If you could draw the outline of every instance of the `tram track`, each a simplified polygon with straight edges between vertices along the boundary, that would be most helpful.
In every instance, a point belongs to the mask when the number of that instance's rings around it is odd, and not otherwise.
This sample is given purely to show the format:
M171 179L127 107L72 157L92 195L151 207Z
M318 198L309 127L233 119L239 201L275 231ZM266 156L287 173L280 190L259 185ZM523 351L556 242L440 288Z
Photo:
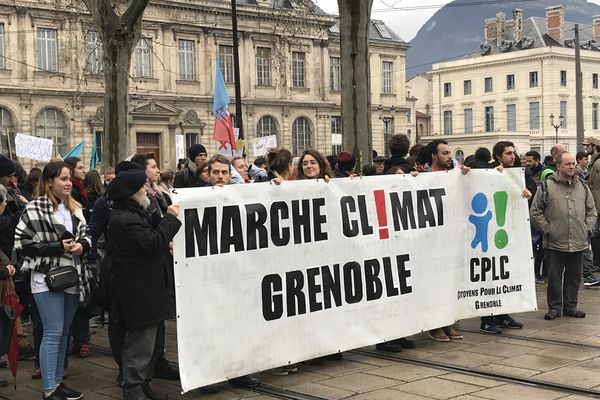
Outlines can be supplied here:
M556 339L540 338L528 336L514 335L503 332L501 335L491 335L487 333L482 332L476 329L459 328L458 330L464 332L476 334L486 336L498 338L507 338L525 341L537 342L538 343L550 344L573 347L576 348L584 348L596 350L600 350L600 345L596 345L584 343L579 343L560 340Z
M600 398L600 391L573 386L549 382L531 378L523 378L492 372L479 370L462 366L444 363L436 361L379 352L374 350L361 349L357 349L349 352L350 353L358 354L400 363L405 363L413 365L427 367L482 378L543 389L557 391L569 394Z

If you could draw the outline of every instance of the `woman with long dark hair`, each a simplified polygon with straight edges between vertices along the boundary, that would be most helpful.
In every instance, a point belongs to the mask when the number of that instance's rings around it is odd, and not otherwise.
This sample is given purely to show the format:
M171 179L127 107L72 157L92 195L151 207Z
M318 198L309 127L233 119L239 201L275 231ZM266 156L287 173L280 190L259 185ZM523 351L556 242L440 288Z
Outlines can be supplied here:
M29 201L31 201L37 197L37 189L42 172L41 168L33 167L30 171L26 178L21 190L21 194Z
M96 170L90 170L85 176L83 183L85 192L86 192L90 206L89 214L91 215L91 211L96 201L104 192L105 188L102 182L101 174ZM89 218L86 218L86 221L89 221Z
M14 247L23 257L22 270L31 271L30 286L43 324L43 335L40 350L40 365L44 392L43 399L58 400L70 399L75 400L83 398L82 394L65 386L62 382L65 356L70 325L78 305L90 291L91 272L83 261L81 256L90 248L90 239L81 207L71 196L72 185L71 181L72 171L66 162L51 162L44 168L39 186L39 197L27 205L16 228ZM54 287L50 278L59 269L71 278L62 281L63 286Z
M332 175L331 166L325 157L318 151L314 149L308 149L303 152L300 158L299 162L297 179L323 179L328 180Z

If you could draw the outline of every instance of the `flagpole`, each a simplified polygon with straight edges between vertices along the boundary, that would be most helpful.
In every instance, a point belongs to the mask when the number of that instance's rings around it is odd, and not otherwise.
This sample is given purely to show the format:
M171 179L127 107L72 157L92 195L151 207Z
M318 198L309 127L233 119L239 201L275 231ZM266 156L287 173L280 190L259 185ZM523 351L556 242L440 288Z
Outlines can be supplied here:
M231 0L232 14L233 42L234 77L235 92L236 118L235 125L239 130L239 140L244 138L243 132L242 109L240 79L239 57L238 44L237 13L236 0ZM232 156L233 154L233 146L232 148Z

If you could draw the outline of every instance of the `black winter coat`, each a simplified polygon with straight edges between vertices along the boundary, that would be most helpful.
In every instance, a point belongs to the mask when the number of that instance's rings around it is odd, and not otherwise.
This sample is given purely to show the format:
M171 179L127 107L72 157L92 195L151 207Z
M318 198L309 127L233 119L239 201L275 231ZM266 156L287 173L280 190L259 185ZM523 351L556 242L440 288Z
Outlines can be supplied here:
M25 206L20 203L16 193L13 189L8 189L7 200L7 205L3 214L0 215L0 250L4 252L9 257L11 257L14 243L15 230Z
M384 161L384 173L387 174L389 173L390 169L397 166L401 168L405 173L409 173L415 170L413 166L403 157L397 156L393 156Z
M156 228L152 228L149 214L132 200L128 200L126 204L120 203L115 203L111 212L106 236L108 243L108 253L111 258L114 287L114 299L117 303L121 322L127 327L143 327L165 320L170 316L167 286L167 262L168 246L181 226L181 222L171 214L166 214Z

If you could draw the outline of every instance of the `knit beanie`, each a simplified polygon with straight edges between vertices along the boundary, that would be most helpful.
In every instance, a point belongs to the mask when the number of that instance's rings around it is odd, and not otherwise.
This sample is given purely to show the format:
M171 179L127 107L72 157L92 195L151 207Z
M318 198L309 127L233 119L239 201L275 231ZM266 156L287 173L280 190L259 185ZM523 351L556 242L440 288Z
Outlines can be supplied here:
M207 154L206 148L201 144L193 144L188 150L189 160L194 161L197 156L201 153L203 153Z
M341 152L337 155L337 165L339 170L343 171L347 171L351 170L355 167L356 161L356 160L352 153L345 151Z
M111 200L116 201L127 199L138 191L145 184L147 179L145 171L141 169L130 169L132 170L121 171L114 179L110 186L108 195Z
M16 172L16 167L14 162L8 158L2 155L0 155L0 177L10 176Z

